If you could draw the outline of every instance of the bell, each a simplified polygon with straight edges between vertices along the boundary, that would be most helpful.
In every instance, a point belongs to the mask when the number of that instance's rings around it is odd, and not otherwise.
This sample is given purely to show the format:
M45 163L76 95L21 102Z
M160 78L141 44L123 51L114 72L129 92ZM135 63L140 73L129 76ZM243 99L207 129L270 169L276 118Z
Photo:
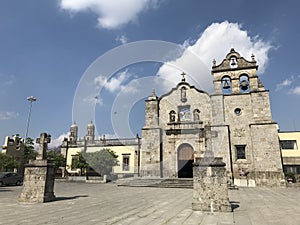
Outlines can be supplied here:
M242 81L241 81L240 85L242 90L244 91L248 89L249 84L248 81L244 80Z
M231 58L231 64L230 64L232 67L237 65L236 62L235 58Z
M225 89L229 89L230 87L229 82L228 84L228 80L224 80L223 87Z

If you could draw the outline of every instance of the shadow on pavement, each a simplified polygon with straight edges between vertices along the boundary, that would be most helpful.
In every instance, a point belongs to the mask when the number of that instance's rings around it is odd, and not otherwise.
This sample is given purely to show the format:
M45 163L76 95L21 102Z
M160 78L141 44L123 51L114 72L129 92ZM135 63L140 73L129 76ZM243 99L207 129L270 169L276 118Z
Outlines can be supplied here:
M0 191L1 192L11 192L13 190L9 189L5 189L4 187L4 190L1 186Z
M240 206L238 205L240 204L237 204L241 202L231 201L230 202L232 210L233 211Z
M88 195L80 195L76 196L64 197L56 197L54 201L59 201L68 200L72 200L84 197L88 197Z

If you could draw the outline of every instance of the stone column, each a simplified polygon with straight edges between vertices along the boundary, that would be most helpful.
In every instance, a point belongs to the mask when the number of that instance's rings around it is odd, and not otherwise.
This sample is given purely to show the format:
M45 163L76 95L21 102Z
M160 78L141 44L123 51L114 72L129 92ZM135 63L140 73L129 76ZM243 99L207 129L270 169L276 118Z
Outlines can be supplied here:
M42 133L38 139L37 137L36 141L39 145L39 150L38 155L35 160L31 161L26 165L24 174L23 189L19 197L19 202L37 203L42 203L51 201L55 200L55 196L53 191L54 187L55 169L52 163L47 161L46 154L48 142L50 144L51 136L45 133Z
M222 157L215 157L217 158L209 157L203 158L197 158L193 168L194 183L193 200L192 206L193 210L197 211L216 212L232 212L231 206L229 202L227 184L225 163L222 161Z

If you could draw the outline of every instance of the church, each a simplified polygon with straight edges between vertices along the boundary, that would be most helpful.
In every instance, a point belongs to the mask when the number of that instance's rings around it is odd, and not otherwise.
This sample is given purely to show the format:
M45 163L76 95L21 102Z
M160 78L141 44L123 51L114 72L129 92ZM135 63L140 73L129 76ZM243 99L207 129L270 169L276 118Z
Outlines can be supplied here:
M153 92L146 101L145 114L145 124L142 130L142 143L140 157L140 176L145 177L180 178L193 178L193 163L196 158L223 157L226 167L228 180L238 186L279 186L284 179L280 147L278 137L278 125L272 118L269 96L269 91L265 89L257 74L258 66L254 56L248 61L232 48L224 60L218 65L213 61L212 71L214 91L210 94L198 89L186 82L184 72L182 76L181 81L169 92L159 97Z
M94 152L108 147L117 153L120 164L112 170L120 177L129 176L137 176L147 178L193 178L193 164L197 158L208 160L214 157L221 157L226 164L228 182L238 186L280 186L284 181L284 177L281 152L278 133L278 125L272 118L269 95L269 91L265 89L257 74L258 66L254 56L248 61L232 48L220 65L213 61L212 71L214 91L210 94L187 83L184 72L176 87L161 96L156 96L154 90L145 103L145 123L142 129L142 137L131 138L124 140L111 140L103 138L95 140L95 128L92 122L87 126L87 133L83 140L77 138L78 128L74 123L71 127L69 140L70 144L66 153L67 167L71 172L72 157L79 152Z

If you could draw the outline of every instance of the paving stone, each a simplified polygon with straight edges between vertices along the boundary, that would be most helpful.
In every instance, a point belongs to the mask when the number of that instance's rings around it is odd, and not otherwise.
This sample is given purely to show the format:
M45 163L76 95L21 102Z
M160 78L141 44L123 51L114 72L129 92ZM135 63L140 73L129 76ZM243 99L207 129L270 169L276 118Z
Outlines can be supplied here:
M104 184L66 183L61 182L55 184L56 201L47 203L29 204L18 204L18 197L23 187L0 187L0 224L7 225L32 225L49 224L53 225L57 224L72 225L76 224L87 225L117 224L144 225L177 224L192 225L197 224L206 225L210 224L223 225L235 224L248 225L270 224L275 225L300 225L300 219L298 215L300 215L300 188L241 188L238 190L229 190L229 201L235 205L234 213L205 213L192 210L192 202L193 190L179 188L119 187L112 183Z

